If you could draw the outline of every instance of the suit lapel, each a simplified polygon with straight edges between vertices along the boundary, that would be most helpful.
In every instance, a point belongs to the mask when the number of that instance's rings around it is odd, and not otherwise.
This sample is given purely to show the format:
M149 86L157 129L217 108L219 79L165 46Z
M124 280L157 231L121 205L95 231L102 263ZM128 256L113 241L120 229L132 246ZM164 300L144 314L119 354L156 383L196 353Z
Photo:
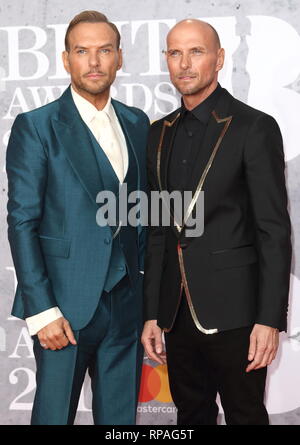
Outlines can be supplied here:
M217 151L221 149L221 145L229 124L229 119L231 123L232 116L227 115L232 98L226 90L223 91L210 117L205 133L202 144L199 148L188 184L187 189L195 192L201 178L207 167L210 169L209 162L216 147L217 149L215 155L217 155ZM213 157L212 161L214 161Z
M140 163L139 154L134 147L137 147L139 142L139 127L136 125L137 121L137 116L121 103L117 101L112 99L112 103L125 137L128 151L128 160L130 160L130 150L133 154L135 160L137 164L138 174L138 190L140 183ZM130 166L128 163L128 169Z
M163 121L163 125L161 131L157 153L157 175L160 191L168 190L168 168L170 160L170 157L172 150L180 115L179 109L177 112L175 112L167 119ZM174 213L172 208L166 207L169 208L171 217L174 223ZM178 237L178 231L172 223L171 226L176 236Z
M218 151L221 147L224 137L230 125L233 116L227 116L228 111L233 97L224 89L223 93L219 99L215 108L210 117L201 149L199 149L189 183L186 189L193 191L193 199L189 207L187 216L185 214L185 222L190 215L202 189L206 178L212 166ZM177 112L170 116L170 120L164 120L161 132L157 155L157 173L160 190L167 190L168 178L168 168L169 162L180 114L181 113ZM180 232L172 226L177 236L185 231Z
M92 134L83 121L76 107L72 98L70 86L59 99L60 109L59 120L53 119L52 121L54 130L59 141L76 175L92 201L96 206L96 196L104 187L99 170L97 160L93 149Z
M157 156L157 172L159 184L161 190L168 190L168 169L175 136L176 134L177 126L179 122L180 114L178 109L177 112L173 113L168 120L164 120L163 125L160 136L158 151Z

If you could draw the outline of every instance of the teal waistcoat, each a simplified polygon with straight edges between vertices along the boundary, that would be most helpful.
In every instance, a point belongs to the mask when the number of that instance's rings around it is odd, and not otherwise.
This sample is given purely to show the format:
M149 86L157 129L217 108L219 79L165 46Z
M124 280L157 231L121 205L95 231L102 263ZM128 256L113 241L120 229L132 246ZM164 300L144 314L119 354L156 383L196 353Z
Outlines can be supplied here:
M112 248L109 266L104 286L104 290L107 292L111 291L116 284L127 274L127 269L125 257L120 242L120 232L113 239L112 244ZM116 206L118 210L119 202L119 180L106 155L94 137L91 137L100 173L105 189L105 190L112 191L116 197ZM137 190L137 184L138 172L135 157L129 142L127 141L128 159L128 169L124 181L127 185L127 197L133 191ZM118 225L112 228L112 233L116 232ZM117 210L117 224L118 222L118 212ZM137 230L133 226L131 230Z

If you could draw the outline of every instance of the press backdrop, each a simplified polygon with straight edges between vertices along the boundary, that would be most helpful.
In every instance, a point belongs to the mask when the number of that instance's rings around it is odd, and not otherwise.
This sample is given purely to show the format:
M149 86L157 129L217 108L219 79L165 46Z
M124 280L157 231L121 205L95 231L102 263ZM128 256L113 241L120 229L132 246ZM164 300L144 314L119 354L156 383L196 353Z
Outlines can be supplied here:
M121 29L124 64L112 91L114 97L128 104L143 108L152 121L176 109L180 100L170 82L162 53L167 32L178 20L191 17L207 20L219 31L223 46L226 50L226 63L220 78L221 84L242 101L273 115L279 123L283 134L287 169L287 181L293 230L294 257L291 278L289 329L288 334L281 334L281 344L277 359L270 368L266 400L272 424L300 424L300 256L299 252L300 236L300 148L299 144L300 84L300 4L299 0L110 0L1 0L0 9L0 239L0 424L28 424L35 386L34 363L31 340L22 321L9 317L16 281L6 234L7 183L4 165L6 148L11 126L17 114L40 106L57 98L68 85L69 81L61 62L65 29L69 21L79 12L85 9L96 9L106 14ZM145 360L138 418L139 424L174 424L176 415L169 393L166 369ZM75 423L92 424L90 383L86 379Z

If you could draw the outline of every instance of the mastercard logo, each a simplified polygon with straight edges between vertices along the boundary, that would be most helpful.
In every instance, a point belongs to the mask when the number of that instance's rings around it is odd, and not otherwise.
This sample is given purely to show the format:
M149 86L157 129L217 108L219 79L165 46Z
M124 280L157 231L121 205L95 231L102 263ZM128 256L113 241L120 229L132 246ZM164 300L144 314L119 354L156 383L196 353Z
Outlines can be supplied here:
M166 365L160 365L154 368L148 365L144 364L142 371L141 384L139 396L139 402L143 403L148 402L154 400L165 403L172 403L172 398L170 392L168 374Z

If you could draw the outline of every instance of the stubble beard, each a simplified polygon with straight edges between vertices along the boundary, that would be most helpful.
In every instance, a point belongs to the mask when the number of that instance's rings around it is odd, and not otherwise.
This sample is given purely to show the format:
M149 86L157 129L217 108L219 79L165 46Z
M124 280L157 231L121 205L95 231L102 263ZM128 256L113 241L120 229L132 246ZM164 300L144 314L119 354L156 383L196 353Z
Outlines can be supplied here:
M91 95L95 95L96 96L110 89L111 86L113 82L106 79L101 80L101 84L99 81L99 84L97 83L93 86L88 83L85 79L81 79L79 82L75 83L75 85L77 89L82 91Z
M175 87L182 96L189 96L196 95L207 89L211 84L214 80L212 79L208 81L203 81L194 86L183 86L179 85L179 82L173 82L173 83Z
M198 84L199 85L189 86L188 85L184 86L180 85L176 78L173 82L174 85L178 92L182 95L192 95L196 94L202 90L203 86Z
M179 88L181 87L176 86L177 89L180 94L184 96L187 96L196 94L200 92L202 88L197 87L191 88L193 87L187 88L189 87L183 88Z

